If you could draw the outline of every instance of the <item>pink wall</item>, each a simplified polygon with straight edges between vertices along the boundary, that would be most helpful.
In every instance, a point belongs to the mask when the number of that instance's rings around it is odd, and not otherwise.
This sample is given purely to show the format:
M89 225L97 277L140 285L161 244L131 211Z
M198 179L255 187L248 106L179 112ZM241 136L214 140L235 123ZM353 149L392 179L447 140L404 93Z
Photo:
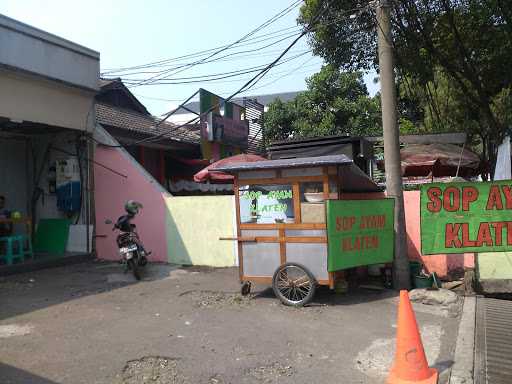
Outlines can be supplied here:
M421 255L421 248L420 221L420 191L406 191L404 194L404 201L406 220L406 224L408 247L408 255L411 260L421 260L429 272L435 272L441 277L448 277L451 275L456 275L465 268L474 268L474 254L451 254L429 255ZM372 193L370 194L346 194L342 195L342 199L374 199L386 197L384 193Z
M420 217L420 191L408 191L404 193L404 200L406 216L406 220L408 239L408 249L409 257L422 260L425 265L430 272L436 272L442 277L449 275L457 275L466 268L474 268L474 253L464 254L421 255Z
M127 178L118 175L96 164L94 166L96 229L96 249L98 258L109 260L118 260L119 256L115 240L117 232L111 230L112 225L107 225L103 222L108 218L114 221L124 213L124 203L131 199L141 202L144 207L134 221L146 249L153 252L149 259L151 261L167 262L166 215L166 209L162 193L155 181L148 177L126 153L119 149L109 148L98 146L95 152L95 161L127 176Z

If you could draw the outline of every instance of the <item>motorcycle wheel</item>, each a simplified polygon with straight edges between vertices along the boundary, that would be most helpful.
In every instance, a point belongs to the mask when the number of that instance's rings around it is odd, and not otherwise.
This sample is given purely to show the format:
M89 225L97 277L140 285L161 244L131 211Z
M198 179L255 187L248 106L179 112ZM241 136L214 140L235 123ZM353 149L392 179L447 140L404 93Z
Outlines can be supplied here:
M133 258L128 260L128 265L130 269L131 269L133 274L137 281L141 279L140 272L138 267L138 263Z

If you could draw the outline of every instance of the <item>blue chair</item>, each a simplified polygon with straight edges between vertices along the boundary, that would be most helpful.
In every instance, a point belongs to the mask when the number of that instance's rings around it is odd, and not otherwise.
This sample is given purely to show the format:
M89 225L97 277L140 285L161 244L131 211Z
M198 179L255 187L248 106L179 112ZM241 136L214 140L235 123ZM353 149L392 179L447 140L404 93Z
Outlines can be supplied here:
M20 235L10 236L0 237L0 244L5 241L5 246L3 250L4 253L0 254L0 259L4 259L7 265L12 265L14 261L19 260L24 263L25 257L25 252L23 244L24 236ZM29 252L32 253L32 251Z

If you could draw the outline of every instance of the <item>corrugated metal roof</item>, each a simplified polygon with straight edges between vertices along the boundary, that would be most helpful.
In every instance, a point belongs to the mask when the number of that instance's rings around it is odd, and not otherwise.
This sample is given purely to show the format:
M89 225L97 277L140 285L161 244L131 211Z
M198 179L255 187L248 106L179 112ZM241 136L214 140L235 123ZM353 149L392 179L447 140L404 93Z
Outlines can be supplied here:
M228 165L215 169L227 173L232 173L241 171L252 170L274 169L279 168L313 167L320 166L351 164L354 162L345 155L332 155L330 156L308 157L302 158L284 159L260 161L253 162L237 163L230 165Z

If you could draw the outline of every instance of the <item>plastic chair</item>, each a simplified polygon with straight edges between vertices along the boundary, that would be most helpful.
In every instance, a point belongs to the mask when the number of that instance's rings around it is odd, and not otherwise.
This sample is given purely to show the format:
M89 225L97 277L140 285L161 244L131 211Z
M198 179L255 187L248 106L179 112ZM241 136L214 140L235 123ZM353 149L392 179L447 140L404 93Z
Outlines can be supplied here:
M0 238L0 243L5 241L5 249L3 254L0 254L0 259L4 259L7 265L12 265L15 260L19 260L23 263L25 258L25 253L23 243L23 236L19 235L14 236L8 236ZM12 246L17 242L17 247Z

